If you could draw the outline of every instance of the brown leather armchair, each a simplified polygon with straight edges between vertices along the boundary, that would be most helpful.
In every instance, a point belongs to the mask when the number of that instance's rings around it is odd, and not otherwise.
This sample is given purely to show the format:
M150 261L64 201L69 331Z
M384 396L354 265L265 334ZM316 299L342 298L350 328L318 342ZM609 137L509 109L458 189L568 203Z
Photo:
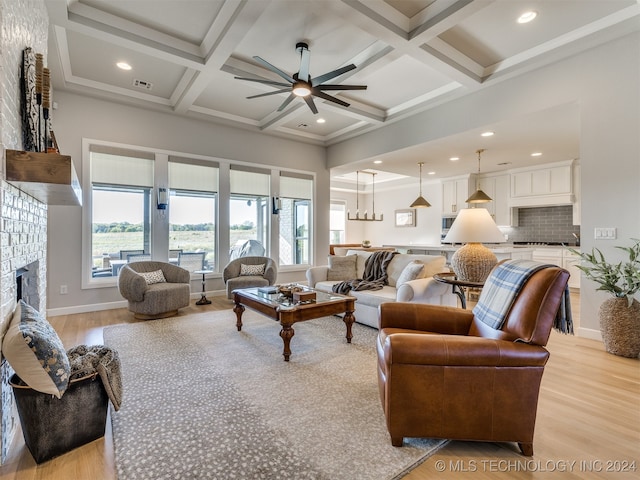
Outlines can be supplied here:
M560 267L547 267L533 274L516 297L502 328L498 331L479 320L471 310L425 304L403 303L385 303L380 306L380 329L377 342L379 390L392 445L402 446L404 437L437 438L498 442L517 442L524 456L533 456L533 439L540 382L549 354L545 347L570 274Z

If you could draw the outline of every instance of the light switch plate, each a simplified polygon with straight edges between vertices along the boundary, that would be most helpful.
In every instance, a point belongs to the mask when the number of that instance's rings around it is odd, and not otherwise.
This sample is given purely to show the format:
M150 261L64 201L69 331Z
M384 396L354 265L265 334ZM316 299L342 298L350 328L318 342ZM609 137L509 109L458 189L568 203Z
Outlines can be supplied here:
M617 229L614 227L596 227L594 230L594 238L598 240L613 240L617 238Z

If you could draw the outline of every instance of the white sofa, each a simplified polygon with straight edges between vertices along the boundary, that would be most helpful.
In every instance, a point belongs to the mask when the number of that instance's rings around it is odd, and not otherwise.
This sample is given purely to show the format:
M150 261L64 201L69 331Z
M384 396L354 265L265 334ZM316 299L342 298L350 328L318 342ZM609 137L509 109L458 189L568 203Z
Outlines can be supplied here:
M372 290L352 291L348 293L357 299L355 317L357 322L378 328L378 306L385 302L408 302L450 306L457 306L457 296L453 294L450 285L437 282L432 278L432 274L448 271L445 265L446 259L442 256L403 254L396 254L387 266L388 284L379 290ZM306 273L307 280L310 287L330 293L334 284L347 280L352 280L352 278L343 278L339 280L328 280L329 272L329 265L309 268ZM408 281L396 288L397 282L402 272L407 265L414 260L425 264L423 273L426 277ZM346 255L357 255L356 262L356 275L358 279L363 277L366 260L373 252L348 250Z

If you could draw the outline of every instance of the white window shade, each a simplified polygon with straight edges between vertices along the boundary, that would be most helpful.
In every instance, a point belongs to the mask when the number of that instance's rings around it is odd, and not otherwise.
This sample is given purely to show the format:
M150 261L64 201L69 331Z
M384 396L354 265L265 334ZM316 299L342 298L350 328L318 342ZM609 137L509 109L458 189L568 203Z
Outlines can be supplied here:
M219 169L214 166L210 166L173 162L169 162L169 188L177 190L185 190L205 192L210 192L214 193L218 191L219 173Z
M230 169L230 192L233 194L245 194L259 196L269 196L270 191L269 187L270 179L270 175L258 172Z
M281 175L280 178L280 185L279 196L283 198L304 199L312 199L313 184L312 179L308 178L285 176Z
M154 183L154 161L150 159L116 155L92 151L91 154L91 179L92 183L98 183L114 185L123 185L153 187Z

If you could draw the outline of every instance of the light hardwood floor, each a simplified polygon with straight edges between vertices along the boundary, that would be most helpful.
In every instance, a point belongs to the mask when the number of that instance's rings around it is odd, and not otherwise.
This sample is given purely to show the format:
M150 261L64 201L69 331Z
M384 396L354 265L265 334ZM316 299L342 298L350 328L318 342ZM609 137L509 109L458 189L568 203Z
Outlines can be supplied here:
M640 479L640 361L606 354L600 342L554 333L548 345L551 356L546 368L541 387L533 457L522 457L514 444L497 444L452 441L406 476L404 480L445 479L566 479ZM21 431L16 434L7 463L0 468L0 479L103 480L116 478L110 425L108 421L105 437L43 464L37 466L24 444ZM131 314L124 309L55 317L50 319L67 348L79 344L102 344L102 330L104 326L133 322ZM213 305L202 307L193 305L181 311L183 315L204 310L230 309L233 305L224 297L211 297ZM579 317L578 301L576 297L573 302L574 317ZM234 322L234 314L230 311L230 321ZM355 445L346 448L361 448Z

